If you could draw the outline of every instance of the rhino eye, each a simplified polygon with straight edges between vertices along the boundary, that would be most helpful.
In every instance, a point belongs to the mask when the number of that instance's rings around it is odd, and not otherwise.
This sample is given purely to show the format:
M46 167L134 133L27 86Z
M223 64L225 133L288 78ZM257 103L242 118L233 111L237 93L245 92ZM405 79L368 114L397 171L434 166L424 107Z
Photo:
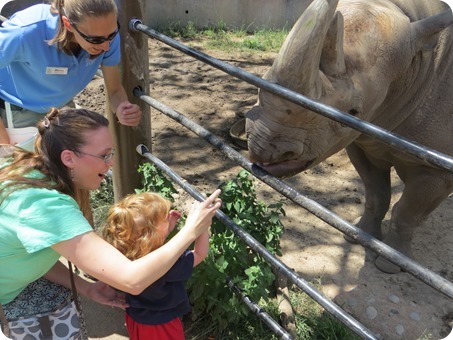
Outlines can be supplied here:
M353 116L356 116L359 112L359 111L355 109L350 109L348 113Z
M349 110L348 113L353 116L357 116L359 113L359 111L357 109L353 108ZM347 127L347 125L340 123L340 126L343 128Z

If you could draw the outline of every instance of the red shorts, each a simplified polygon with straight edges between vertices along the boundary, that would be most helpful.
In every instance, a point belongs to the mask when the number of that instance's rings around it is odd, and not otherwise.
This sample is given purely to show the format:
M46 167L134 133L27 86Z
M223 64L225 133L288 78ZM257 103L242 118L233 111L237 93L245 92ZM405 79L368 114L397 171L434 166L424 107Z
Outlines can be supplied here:
M141 324L136 322L126 313L126 323L129 335L131 340L185 340L184 333L182 323L180 318L176 318L164 324L158 325L151 325Z

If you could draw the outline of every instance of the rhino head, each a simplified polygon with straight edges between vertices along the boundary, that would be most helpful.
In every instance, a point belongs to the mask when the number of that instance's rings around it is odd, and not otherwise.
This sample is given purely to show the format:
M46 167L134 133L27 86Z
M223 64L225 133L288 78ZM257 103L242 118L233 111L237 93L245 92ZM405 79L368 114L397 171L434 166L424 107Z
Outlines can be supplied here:
M367 121L383 123L380 121L397 123L394 118L382 119L382 115L391 105L402 104L403 96L398 91L403 87L415 55L428 46L435 45L435 35L449 23L439 24L439 19L431 19L420 22L411 23L408 17L393 2L382 0L372 1L366 0L360 1L314 0L293 26L272 66L262 78L283 86L314 100L328 105ZM288 177L312 167L347 146L359 136L358 132L264 90L259 89L257 103L246 115L246 129L250 161L259 164L273 175L280 177ZM392 126L377 124L391 130Z

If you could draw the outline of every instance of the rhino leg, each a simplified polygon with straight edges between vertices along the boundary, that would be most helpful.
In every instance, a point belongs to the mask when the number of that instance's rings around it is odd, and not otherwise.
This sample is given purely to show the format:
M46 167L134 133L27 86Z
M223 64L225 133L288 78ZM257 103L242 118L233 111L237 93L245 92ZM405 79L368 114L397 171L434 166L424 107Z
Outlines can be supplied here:
M381 223L390 206L391 193L390 174L390 167L385 167L379 168L375 166L364 151L354 144L350 144L346 149L349 157L351 161L361 178L365 189L365 207L364 212L356 226L378 239L382 239ZM349 241L351 239L345 238Z
M393 207L389 230L383 241L388 245L402 253L412 259L412 243L414 231L421 225L428 216L443 200L447 198L452 189L452 176L433 169L423 169L417 168L405 172L401 171L399 173L405 183L405 187L400 199ZM400 271L399 267L381 256L376 259L376 266L382 271L388 273L396 273Z

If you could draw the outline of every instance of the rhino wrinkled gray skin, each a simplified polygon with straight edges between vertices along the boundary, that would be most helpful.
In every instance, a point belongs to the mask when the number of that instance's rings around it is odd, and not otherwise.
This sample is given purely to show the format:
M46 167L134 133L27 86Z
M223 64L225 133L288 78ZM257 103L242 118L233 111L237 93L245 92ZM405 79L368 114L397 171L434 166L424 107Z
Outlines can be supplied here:
M453 155L453 25L453 17L447 4L437 0L314 0L294 25L271 68L263 78L291 89L310 98L338 109L448 155ZM246 129L250 160L260 165L276 177L288 177L314 166L345 147L349 157L364 183L366 200L364 213L357 226L406 255L412 258L411 243L414 231L423 221L453 190L453 174L440 169L330 120L263 90L259 90L257 103L246 115ZM381 223L389 208L391 195L390 171L393 166L405 185L401 198L393 207L389 230L383 239ZM399 272L400 268L379 256L375 263L381 270L391 273Z

